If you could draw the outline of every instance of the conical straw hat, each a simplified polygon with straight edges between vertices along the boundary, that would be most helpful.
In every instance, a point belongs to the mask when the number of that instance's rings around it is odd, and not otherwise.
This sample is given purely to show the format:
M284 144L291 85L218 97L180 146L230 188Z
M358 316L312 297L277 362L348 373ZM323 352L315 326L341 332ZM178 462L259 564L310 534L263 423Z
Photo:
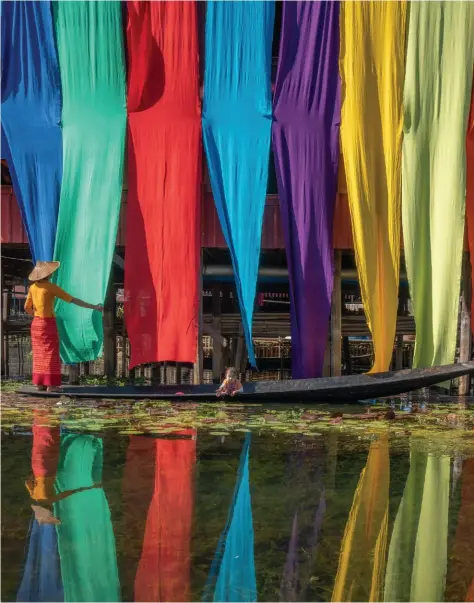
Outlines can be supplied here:
M56 271L60 267L60 262L52 261L54 262L37 261L35 267L29 276L29 281L36 281L41 280L47 277Z

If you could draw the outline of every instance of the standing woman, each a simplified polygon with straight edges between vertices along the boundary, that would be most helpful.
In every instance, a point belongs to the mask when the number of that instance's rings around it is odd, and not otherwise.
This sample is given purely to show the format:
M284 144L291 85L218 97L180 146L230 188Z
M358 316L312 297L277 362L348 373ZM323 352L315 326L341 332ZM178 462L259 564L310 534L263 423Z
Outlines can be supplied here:
M25 311L34 317L31 327L31 337L33 356L33 382L39 390L53 391L56 387L61 385L61 367L59 351L59 339L54 310L55 297L68 303L72 303L81 307L103 312L103 305L93 305L73 297L56 285L50 282L49 278L60 266L60 262L50 262L38 261L29 278L33 283L29 290L25 306Z

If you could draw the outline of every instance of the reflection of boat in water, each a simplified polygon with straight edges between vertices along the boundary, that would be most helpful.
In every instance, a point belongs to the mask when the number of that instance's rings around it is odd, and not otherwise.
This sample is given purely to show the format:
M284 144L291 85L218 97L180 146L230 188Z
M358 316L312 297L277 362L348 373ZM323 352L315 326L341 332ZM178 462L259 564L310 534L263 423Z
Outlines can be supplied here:
M410 369L393 372L312 379L250 382L244 385L244 391L238 397L239 402L330 402L334 403L355 401L396 395L435 385L468 374L474 374L474 361L444 366L421 369ZM202 385L192 386L180 385L155 387L151 386L126 386L122 387L92 386L72 386L63 388L57 392L39 392L32 388L22 388L18 393L30 396L49 397L67 396L77 398L143 399L182 400L206 401L215 399L216 385Z
M247 434L240 459L237 480L226 526L220 537L203 596L203 601L236 602L248 602L257 601L257 593L254 554L254 536L249 476L249 462L250 434Z

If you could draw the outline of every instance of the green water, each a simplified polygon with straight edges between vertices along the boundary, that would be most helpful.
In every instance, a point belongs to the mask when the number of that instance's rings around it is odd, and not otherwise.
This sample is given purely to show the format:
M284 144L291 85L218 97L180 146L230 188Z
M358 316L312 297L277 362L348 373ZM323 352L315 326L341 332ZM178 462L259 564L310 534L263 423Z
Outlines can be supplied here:
M84 600L163 601L208 599L278 601L385 600L466 601L474 594L474 413L471 406L436 401L395 399L387 416L387 403L355 407L258 407L247 409L238 405L174 405L150 401L135 405L105 402L46 404L4 394L2 408L2 600L65 600ZM32 466L47 479L48 500L34 501L24 483L33 477ZM59 526L32 524L32 504L40 506L62 522Z

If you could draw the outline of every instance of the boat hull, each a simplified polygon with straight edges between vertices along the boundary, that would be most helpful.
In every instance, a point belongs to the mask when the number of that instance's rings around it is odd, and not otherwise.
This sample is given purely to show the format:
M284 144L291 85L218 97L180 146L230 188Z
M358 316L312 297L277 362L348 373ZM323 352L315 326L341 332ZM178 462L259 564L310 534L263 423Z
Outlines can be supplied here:
M393 372L314 379L251 382L244 384L244 391L234 399L244 403L276 402L289 403L293 402L306 403L346 403L397 395L435 385L465 375L474 374L474 362L466 362L452 365L422 369L410 369ZM216 401L216 385L189 386L185 385L171 386L130 386L64 386L60 392L39 392L32 388L22 388L17 392L22 395L57 398L63 396L74 398L107 399L154 399L180 401Z

